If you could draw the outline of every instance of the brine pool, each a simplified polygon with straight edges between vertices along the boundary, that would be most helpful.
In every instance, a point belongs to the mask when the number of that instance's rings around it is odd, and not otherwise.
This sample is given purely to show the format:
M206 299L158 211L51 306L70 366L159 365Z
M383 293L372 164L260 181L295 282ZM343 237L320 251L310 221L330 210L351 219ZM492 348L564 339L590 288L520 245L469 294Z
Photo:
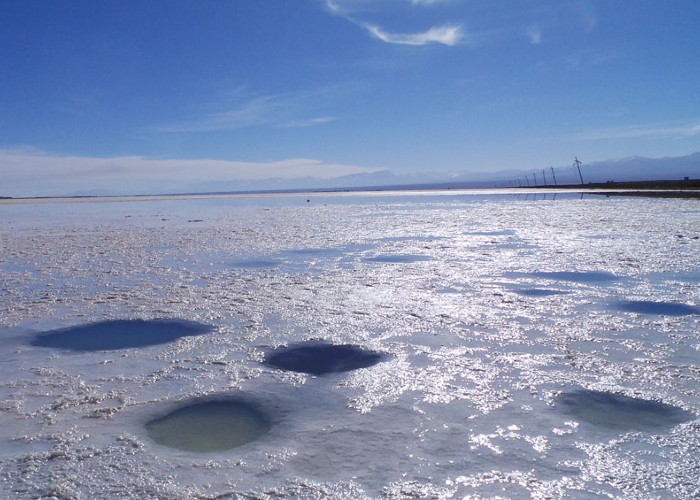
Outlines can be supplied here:
M700 491L700 202L692 200L556 195L529 195L449 191L209 197L0 204L0 497L7 498L698 498Z

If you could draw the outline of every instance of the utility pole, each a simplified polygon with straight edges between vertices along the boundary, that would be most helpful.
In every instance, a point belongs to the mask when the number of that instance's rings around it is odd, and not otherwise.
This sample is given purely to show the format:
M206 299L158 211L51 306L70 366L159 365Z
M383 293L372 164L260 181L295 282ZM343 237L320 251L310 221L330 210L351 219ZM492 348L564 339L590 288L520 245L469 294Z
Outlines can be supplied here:
M554 168L552 167L550 167L552 174L552 175L554 182L555 187L557 185L556 176L555 178Z
M545 170L543 168L542 172L544 185L545 187L547 186L545 174Z
M528 187L530 187L530 184L529 179L526 173L525 178L526 182Z
M581 184L583 187L584 183L580 169L581 163L576 156L575 158L574 165L578 170L579 175Z
M533 173L533 177L534 185L537 186L537 184L536 173Z

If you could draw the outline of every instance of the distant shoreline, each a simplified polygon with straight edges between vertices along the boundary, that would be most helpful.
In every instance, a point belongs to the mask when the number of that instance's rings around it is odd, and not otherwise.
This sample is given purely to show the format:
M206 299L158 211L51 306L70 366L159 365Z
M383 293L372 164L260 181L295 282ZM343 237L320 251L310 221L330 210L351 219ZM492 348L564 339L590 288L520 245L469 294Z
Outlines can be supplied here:
M700 199L700 191L646 191L642 190L640 191L631 190L627 191L599 191L591 193L592 194L603 196L625 196L642 197L665 198L699 199Z
M575 190L592 194L608 196L628 196L647 197L700 199L700 179L687 179L685 180L669 180L635 181L618 182L610 181L603 183L575 184L551 186L536 186L537 190L548 187L554 189ZM528 186L522 189L531 189L535 187Z
M641 181L624 181L622 182L610 181L602 183L574 184L550 186L544 186L540 185L536 187L551 187L565 189L577 189L581 190L586 189L623 190L637 190L635 189L664 191L669 190L700 190L700 179L690 179L686 180L663 180Z
M683 198L700 199L700 179L690 179L686 180L665 180L620 182L610 181L603 183L524 186L516 188L478 187L468 187L463 184L434 184L339 188L329 188L286 190L195 193L112 195L46 196L30 197L8 197L0 196L0 204L62 203L81 202L117 202L215 198L235 198L270 197L282 195L289 196L302 196L340 194L379 193L449 191L462 191L506 193L515 194L534 191L541 192L574 191L589 194L611 196L632 196L670 198Z

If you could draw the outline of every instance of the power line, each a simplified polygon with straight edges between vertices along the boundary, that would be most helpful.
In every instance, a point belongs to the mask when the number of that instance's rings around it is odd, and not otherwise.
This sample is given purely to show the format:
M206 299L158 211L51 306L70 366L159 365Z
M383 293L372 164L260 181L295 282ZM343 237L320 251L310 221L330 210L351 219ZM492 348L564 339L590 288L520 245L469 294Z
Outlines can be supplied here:
M576 156L573 164L578 170L579 178L580 176L580 180L582 187L584 184L580 168L581 164L581 163Z

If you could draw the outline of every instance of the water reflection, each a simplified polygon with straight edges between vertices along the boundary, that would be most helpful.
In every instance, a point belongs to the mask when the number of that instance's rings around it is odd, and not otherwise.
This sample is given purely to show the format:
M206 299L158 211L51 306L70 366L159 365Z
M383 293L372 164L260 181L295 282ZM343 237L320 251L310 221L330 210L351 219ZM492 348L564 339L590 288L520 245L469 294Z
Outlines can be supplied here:
M280 262L273 260L245 260L231 263L231 267L241 269L272 269L278 267L280 264Z
M365 262L384 263L412 263L431 260L431 257L423 255L409 254L388 254L384 255L380 255L363 259Z
M517 234L515 230L508 229L504 230L484 231L471 231L464 234L470 235L479 236L514 236Z
M616 275L606 272L593 271L583 272L576 272L561 271L557 272L537 272L531 273L531 275L540 278L555 280L579 282L585 283L606 282L614 281L619 279Z
M556 402L567 412L576 418L598 426L619 430L632 430L653 431L669 429L674 426L694 418L691 413L674 406L656 401L639 399L623 395L600 391L582 389L558 395Z
M76 351L96 351L121 349L148 346L167 343L183 337L199 335L212 331L212 326L189 321L177 320L137 320L116 320L99 322L50 331L37 335L30 343L35 346L66 349Z
M267 356L265 363L270 366L285 370L316 375L349 371L372 366L380 362L383 356L376 352L370 351L351 345L336 345L321 343L313 343L293 347L278 349Z
M641 301L624 301L616 304L616 307L619 311L643 314L666 315L673 316L696 315L700 314L700 308L681 303L669 302Z
M234 399L228 399L190 404L149 422L145 426L149 437L158 443L176 449L201 453L228 450L252 442L267 433L272 427L271 419L252 403Z
M542 297L566 294L570 292L567 292L558 290L537 288L531 288L529 289L522 289L516 290L516 293L527 296Z

